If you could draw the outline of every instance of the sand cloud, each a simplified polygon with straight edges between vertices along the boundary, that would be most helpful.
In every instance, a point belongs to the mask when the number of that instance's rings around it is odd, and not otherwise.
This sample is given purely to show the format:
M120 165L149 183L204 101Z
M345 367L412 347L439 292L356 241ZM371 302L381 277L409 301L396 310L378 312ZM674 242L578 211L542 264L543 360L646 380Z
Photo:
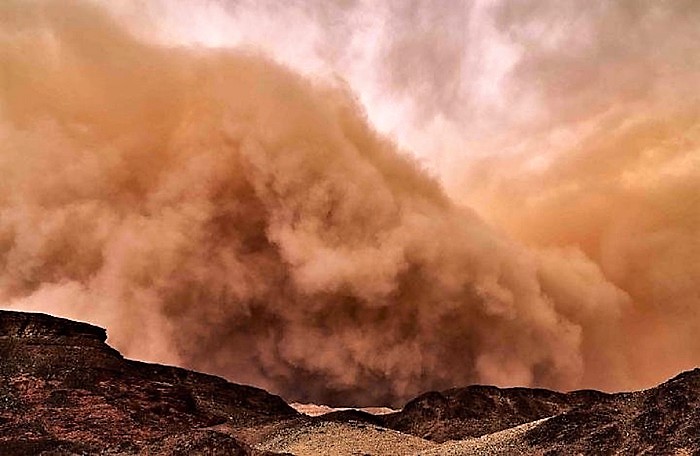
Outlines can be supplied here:
M394 39L369 50L358 43L357 72L345 83L314 75L324 65L348 65L354 55L332 53L334 40L314 58L301 51L283 65L256 49L184 46L138 33L125 12L109 13L96 3L4 1L0 9L0 296L3 306L44 311L107 325L111 342L128 356L183 365L266 387L293 400L360 405L397 404L420 391L476 382L556 387L624 387L648 380L641 374L650 364L637 349L658 347L668 370L695 360L700 349L688 341L696 327L698 235L697 116L692 99L663 111L673 93L641 100L623 96L611 113L580 89L576 99L544 91L519 99L522 113L536 96L538 113L524 124L520 114L507 116L483 87L458 80L483 53L461 56L458 18L441 54L429 53L444 36L428 37L431 22L451 19L447 3L436 10L388 10L398 24L416 23L417 36L389 33ZM487 111L509 128L485 146L506 145L503 153L468 159L460 155L427 171L372 125L375 120L403 145L415 139L425 154L445 142L427 139L436 129L410 134L421 122L437 122L450 131ZM518 94L531 79L553 78L545 87L558 87L557 72L538 74L562 58L548 48L506 51L508 66L490 64L508 93ZM529 18L534 6L522 3L523 11L488 10L488 33L505 33L524 44L537 27L514 26L512 17ZM328 17L358 17L353 2L328 10L310 8L316 20L308 27L322 36ZM623 81L608 86L611 93L643 94L656 79L650 78L636 90ZM427 55L455 66L445 73L421 71ZM477 122L474 130L453 140L464 147L493 126ZM568 141L551 139L551 111L571 113L556 130ZM360 88L352 82L376 63L378 78ZM382 105L396 101L401 122L386 121ZM538 157L545 165L532 167L530 151L549 145ZM464 13L467 20L485 12L475 6ZM454 91L472 102L466 105L448 96ZM532 134L526 145L514 139L524 131ZM299 69L295 61L318 59ZM220 14L231 14L230 5L221 4ZM517 69L518 79L508 79L510 68Z

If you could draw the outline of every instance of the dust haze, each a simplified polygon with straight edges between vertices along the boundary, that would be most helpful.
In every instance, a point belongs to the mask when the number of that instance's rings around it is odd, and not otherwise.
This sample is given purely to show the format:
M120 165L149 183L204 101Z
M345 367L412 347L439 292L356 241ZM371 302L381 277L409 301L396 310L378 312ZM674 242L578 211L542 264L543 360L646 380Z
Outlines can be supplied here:
M692 2L621 2L619 8L578 8L580 2L436 3L379 7L353 2L292 4L275 17L265 2L211 2L208 10L177 2L117 8L96 2L8 0L0 5L0 301L4 308L42 311L107 326L111 343L129 357L185 366L263 387L292 400L344 405L395 405L422 391L476 383L573 388L625 389L644 386L700 362L700 174L700 108L696 84L700 77L699 12ZM217 17L235 37L214 34L216 43L198 41L181 33L181 18Z

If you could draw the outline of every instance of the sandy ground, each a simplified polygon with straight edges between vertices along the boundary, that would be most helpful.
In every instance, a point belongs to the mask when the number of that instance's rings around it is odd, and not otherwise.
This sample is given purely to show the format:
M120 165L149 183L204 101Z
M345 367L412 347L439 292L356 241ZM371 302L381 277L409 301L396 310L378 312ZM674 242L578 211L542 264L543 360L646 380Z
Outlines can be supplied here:
M324 405L297 403L288 404L299 412L311 416L317 416L336 411L357 410L376 415L380 415L392 413L399 411L386 407L370 407L360 408L344 407L336 408Z
M414 455L439 445L423 439L380 427L361 423L348 423L320 422L281 430L267 437L266 441L256 446L259 449L280 452L288 452L298 456L338 455L361 456L368 454L375 456Z
M450 441L428 450L418 452L416 456L452 456L473 455L477 456L486 455L515 455L532 454L532 451L526 443L521 438L524 433L540 424L549 418L545 418L477 438L458 441Z
M413 436L376 426L360 423L339 423L331 422L309 423L294 427L281 429L270 434L256 448L263 450L292 453L297 456L333 455L362 456L366 455L379 456L416 456L513 455L530 454L531 449L520 439L523 433L546 420L546 418L478 438L459 441L452 441L438 444Z

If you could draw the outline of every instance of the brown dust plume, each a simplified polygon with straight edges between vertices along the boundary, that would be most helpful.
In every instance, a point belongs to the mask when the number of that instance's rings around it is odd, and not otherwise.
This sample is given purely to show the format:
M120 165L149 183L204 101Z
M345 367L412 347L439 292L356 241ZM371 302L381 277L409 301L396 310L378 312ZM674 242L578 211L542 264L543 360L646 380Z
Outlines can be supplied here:
M96 5L70 1L31 2L10 0L0 4L0 301L3 307L44 311L106 325L112 343L127 356L178 364L264 387L293 400L362 405L396 404L421 391L477 382L572 388L581 386L616 387L632 384L638 361L627 344L640 334L638 291L608 277L590 252L563 244L531 249L486 224L471 210L454 203L434 180L387 139L375 132L349 88L301 76L261 55L249 51L172 47L140 41ZM691 224L690 237L698 233L683 207L667 215ZM628 248L612 238L611 250ZM696 198L692 181L687 196Z

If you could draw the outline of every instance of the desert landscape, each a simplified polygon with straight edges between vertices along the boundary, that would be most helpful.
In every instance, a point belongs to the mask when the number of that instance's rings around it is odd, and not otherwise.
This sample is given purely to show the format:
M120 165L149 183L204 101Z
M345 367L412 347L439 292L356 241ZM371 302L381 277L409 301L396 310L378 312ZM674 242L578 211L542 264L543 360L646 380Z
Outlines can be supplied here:
M0 454L293 454L297 455L602 454L699 454L698 396L700 341L700 3L696 0L288 0L0 0Z
M179 368L127 360L105 343L106 333L102 328L41 314L0 311L0 366L2 378L0 413L0 454L100 454L183 455L188 454L253 455L291 454L296 455L471 455L664 454L691 455L700 453L700 369L686 372L654 388L636 392L609 394L590 389L565 393L531 388L501 388L477 385L425 393L409 401L400 411L376 415L351 409L311 416L297 412L279 397L253 387L230 383L220 378Z

